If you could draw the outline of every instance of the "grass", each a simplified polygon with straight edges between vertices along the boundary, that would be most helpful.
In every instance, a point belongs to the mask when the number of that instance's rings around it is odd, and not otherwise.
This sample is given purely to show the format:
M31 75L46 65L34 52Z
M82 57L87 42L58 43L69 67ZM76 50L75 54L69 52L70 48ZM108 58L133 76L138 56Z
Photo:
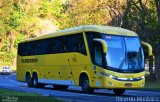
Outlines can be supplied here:
M16 91L5 89L0 89L0 96L41 96L41 94L32 93L26 92L22 92Z
M61 101L54 98L50 96L42 96L41 94L33 93L26 92L16 91L5 89L0 89L0 102L11 102L9 101L14 102L61 102Z

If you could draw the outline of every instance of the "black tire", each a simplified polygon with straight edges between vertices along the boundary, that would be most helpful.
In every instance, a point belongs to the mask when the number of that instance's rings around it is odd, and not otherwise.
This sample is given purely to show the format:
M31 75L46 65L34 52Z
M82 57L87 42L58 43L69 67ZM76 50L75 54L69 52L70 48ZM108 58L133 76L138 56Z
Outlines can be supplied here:
M38 82L38 78L37 74L33 74L33 80L32 78L33 83L33 87L42 88L46 87L45 86L45 84L41 83Z
M33 74L33 78L32 79L33 83L33 87L38 87L38 78L37 74Z
M70 86L62 85L53 85L54 88L58 90L68 90L66 89Z
M125 89L113 89L113 90L116 96L117 95L120 96L118 95L123 95L125 91Z
M86 74L85 76L81 76L80 80L80 84L82 88L82 91L85 93L93 93L94 91L94 89L92 88L90 88L88 76L87 78Z
M26 80L28 87L32 87L33 85L31 76L28 72L26 75Z
M44 88L45 86L45 84L44 83L40 83L38 82L38 78L37 74L33 74L33 78L32 79L33 83L33 87L40 88Z

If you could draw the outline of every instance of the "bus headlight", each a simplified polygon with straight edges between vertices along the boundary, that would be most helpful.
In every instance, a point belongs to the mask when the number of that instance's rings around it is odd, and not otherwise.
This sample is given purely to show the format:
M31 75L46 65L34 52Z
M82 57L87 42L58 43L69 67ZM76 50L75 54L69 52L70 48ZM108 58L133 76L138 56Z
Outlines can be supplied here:
M117 79L117 76L109 75L109 78L116 79Z
M142 76L139 78L143 79L146 77Z

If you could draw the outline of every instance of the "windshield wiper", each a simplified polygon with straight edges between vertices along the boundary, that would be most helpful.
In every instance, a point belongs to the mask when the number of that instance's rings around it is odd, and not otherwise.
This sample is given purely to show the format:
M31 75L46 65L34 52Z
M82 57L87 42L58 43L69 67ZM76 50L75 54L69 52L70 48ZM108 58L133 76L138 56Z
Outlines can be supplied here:
M125 56L122 61L120 65L119 66L119 70L121 70L123 66L126 61L126 58L128 58L126 49L125 52Z
M119 64L119 68L120 70L123 66L126 60L126 58L124 57L120 65Z

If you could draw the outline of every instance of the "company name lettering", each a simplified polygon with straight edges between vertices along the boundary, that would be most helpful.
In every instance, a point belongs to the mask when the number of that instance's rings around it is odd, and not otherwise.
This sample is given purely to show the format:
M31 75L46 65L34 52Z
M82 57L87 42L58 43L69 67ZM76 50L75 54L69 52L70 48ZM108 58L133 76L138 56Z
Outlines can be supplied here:
M38 62L38 59L36 58L32 58L34 59L21 59L21 62L24 63L33 63Z

